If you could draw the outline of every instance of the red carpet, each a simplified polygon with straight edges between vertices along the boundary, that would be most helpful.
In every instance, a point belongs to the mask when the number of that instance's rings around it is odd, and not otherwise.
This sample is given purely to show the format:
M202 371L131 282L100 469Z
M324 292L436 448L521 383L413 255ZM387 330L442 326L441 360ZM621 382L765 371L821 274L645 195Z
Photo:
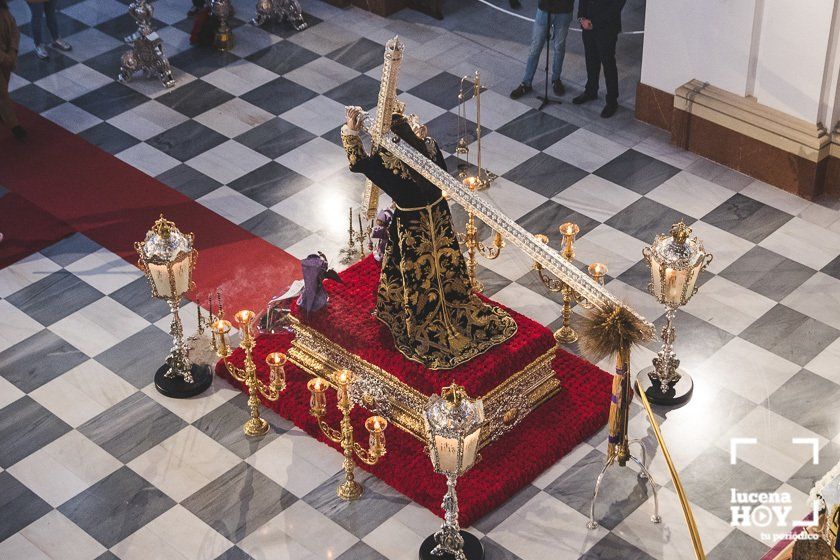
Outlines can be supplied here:
M580 443L600 429L607 421L611 390L612 376L591 364L560 349L552 364L563 388L559 393L530 414L513 430L482 450L482 460L458 482L462 524L468 525L496 508ZM419 440L392 426L386 434L388 452L378 465L364 468L413 500L441 516L440 503L445 490L444 476L435 474ZM514 312L510 312L520 327L519 334L507 343L457 369L435 377L413 369L414 363L406 362L401 374L414 381L412 386L432 388L455 382L468 386L471 395L484 394L480 387L486 384L493 386L515 370L507 369L512 344L526 344L520 337L528 337L538 347L546 336L551 339L551 331ZM363 349L368 357L384 359L395 350L386 327L370 316L373 303L372 262L362 261L342 273L345 284L330 283L332 308L319 321L346 314L363 318L352 322L360 338L370 336L370 321L377 325L378 345ZM334 447L339 447L324 438L309 411L309 394L305 385L311 377L291 364L286 367L288 384L279 401L267 405L314 437ZM259 376L264 379L268 376L264 357L271 351L286 351L291 343L291 334L278 334L258 338L254 354ZM369 413L357 407L352 418L360 442L368 440L362 423ZM328 421L335 426L339 419L333 391L328 397ZM231 380L224 366L219 363L216 373L243 389L241 385ZM243 353L238 349L230 359L237 365L242 365ZM352 292L359 292L356 299L342 297ZM360 284L355 289L349 285L351 279ZM488 375L474 375L481 371Z
M182 231L195 233L199 256L194 276L201 302L218 287L223 290L226 309L261 308L270 297L283 292L291 281L300 276L299 261L287 253L225 219L207 208L37 114L18 105L18 116L30 133L26 143L16 142L5 133L0 143L0 184L74 231L78 231L132 263L138 261L132 243L142 240L147 230L161 213L176 223ZM3 242L38 250L37 245L7 224L9 219L4 212L0 226L8 238ZM30 229L41 228L40 222L31 222Z
M8 193L0 198L0 233L4 234L4 240L0 245L0 270L28 256L49 246L73 233L73 228L33 204L16 193Z

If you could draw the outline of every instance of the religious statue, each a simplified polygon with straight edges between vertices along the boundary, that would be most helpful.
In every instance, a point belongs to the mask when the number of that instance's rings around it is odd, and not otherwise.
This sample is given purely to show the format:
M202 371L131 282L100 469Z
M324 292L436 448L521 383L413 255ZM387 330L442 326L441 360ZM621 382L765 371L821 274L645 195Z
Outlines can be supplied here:
M407 358L434 370L452 369L512 337L518 328L515 322L503 309L485 303L472 292L463 257L453 228L449 206L440 189L388 151L379 148L367 155L360 137L365 112L359 107L348 107L346 111L347 122L342 128L342 139L352 172L363 174L393 199L395 208L389 231L391 242L386 248L377 295L376 316L389 327L398 350ZM416 118L393 113L390 131L399 139L428 157L442 169L446 168L442 153L435 142Z
M298 299L297 303L305 314L318 311L328 303L328 295L323 286L323 281L328 278L335 281L342 282L338 274L333 270L329 268L326 256L320 252L316 254L311 254L301 261L302 272L304 284L303 290Z

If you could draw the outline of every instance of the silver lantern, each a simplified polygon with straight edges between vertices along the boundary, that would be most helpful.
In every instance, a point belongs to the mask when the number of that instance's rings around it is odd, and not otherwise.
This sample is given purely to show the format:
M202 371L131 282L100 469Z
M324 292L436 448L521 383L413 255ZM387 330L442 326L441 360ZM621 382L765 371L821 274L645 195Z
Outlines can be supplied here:
M208 372L191 364L189 357L189 349L184 339L183 327L179 314L180 303L183 295L194 288L192 274L197 258L197 252L193 245L193 234L183 234L172 221L166 220L162 214L146 235L144 241L134 244L139 256L138 265L145 273L150 284L153 297L165 300L169 305L172 316L170 330L173 340L173 344L165 365L161 367L155 379L157 389L165 395L175 397L189 397L205 389L212 380ZM195 373L200 373L200 379L193 378Z
M653 361L653 366L640 372L639 381L651 403L663 405L676 405L684 403L690 398L693 388L693 382L687 374L679 369L680 362L673 350L675 331L673 323L678 308L686 304L697 291L697 281L700 274L712 260L712 255L706 252L701 241L696 237L690 237L692 230L681 221L672 226L668 235L659 234L652 245L643 249L643 256L650 269L649 291L666 309L666 321L661 333L662 347Z
M483 557L483 549L477 538L469 533L460 530L458 518L459 514L456 490L457 479L474 465L477 459L481 430L484 423L483 401L469 399L464 388L454 384L443 389L440 395L432 395L425 408L424 419L429 453L435 472L445 475L447 479L447 491L441 504L445 513L444 522L439 531L425 540L421 546L420 559L427 560L448 555L457 560L471 560Z

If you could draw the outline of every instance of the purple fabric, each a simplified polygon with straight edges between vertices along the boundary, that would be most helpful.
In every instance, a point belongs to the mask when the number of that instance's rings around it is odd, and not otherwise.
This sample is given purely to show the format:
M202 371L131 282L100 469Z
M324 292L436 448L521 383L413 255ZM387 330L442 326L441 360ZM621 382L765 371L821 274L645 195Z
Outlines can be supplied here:
M327 303L328 297L323 285L323 281L326 276L328 268L327 259L322 255L312 254L301 261L303 279L304 281L304 287L303 291L298 299L297 303L306 314L317 311L324 307Z
M378 214L376 220L376 224L371 233L371 237L378 240L376 251L374 256L377 261L381 261L390 240L389 228L393 217L393 211L389 209L383 209Z

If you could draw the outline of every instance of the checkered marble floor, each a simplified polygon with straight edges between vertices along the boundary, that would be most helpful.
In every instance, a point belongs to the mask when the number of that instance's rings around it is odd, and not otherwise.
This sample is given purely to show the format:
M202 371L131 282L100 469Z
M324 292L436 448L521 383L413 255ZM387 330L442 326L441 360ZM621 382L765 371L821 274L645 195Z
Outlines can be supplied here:
M805 496L814 480L840 459L840 368L840 214L837 203L805 201L669 145L665 134L633 120L630 108L603 122L596 106L554 105L538 113L534 97L512 102L506 94L520 79L529 26L473 2L447 2L444 23L407 10L387 20L356 9L338 10L318 0L303 0L311 28L298 34L281 24L258 30L245 24L253 3L237 0L236 49L226 54L189 47L186 1L158 0L154 17L179 83L171 91L143 78L124 86L113 80L131 23L125 0L63 1L60 25L75 50L40 61L33 55L29 25L23 25L22 55L12 82L13 98L299 258L317 249L334 256L345 240L345 214L360 199L360 178L349 173L337 133L345 104L374 105L384 41L399 32L408 48L400 79L401 97L428 125L448 153L455 147L458 77L480 68L486 86L482 106L484 159L499 177L486 195L533 233L546 233L557 243L556 225L569 220L581 225L577 257L610 266L608 287L661 326L663 310L648 296L641 247L683 217L715 256L698 294L677 316L679 357L698 382L693 400L681 410L658 410L661 427L679 468L710 559L757 558L768 548L758 529L730 526L729 490L790 492L796 519L806 514ZM154 391L150 377L168 348L166 306L152 300L139 271L78 233L0 272L0 557L12 559L237 559L414 559L421 540L436 529L439 519L375 479L363 476L368 491L359 503L343 504L332 498L342 458L278 417L269 415L273 430L258 442L241 436L246 400L221 381L198 399L168 400ZM489 559L691 559L692 552L672 482L643 412L634 404L631 430L648 448L660 494L663 525L650 525L651 496L630 468L609 472L597 511L603 527L591 532L584 528L592 484L604 458L606 432L592 437L470 530L482 538ZM496 261L483 261L480 273L490 296L556 329L561 306L536 280L524 255L507 248ZM585 80L578 36L571 34L564 78L573 96ZM728 464L732 437L758 437L759 444L742 449L738 466ZM812 465L810 448L791 444L793 437L818 440L821 463ZM654 344L633 354L634 371L648 364L658 347ZM642 43L622 37L620 58L631 60ZM28 22L23 2L11 2L19 23ZM190 330L196 309L188 303L183 314ZM637 19L645 4L631 1L627 6Z

